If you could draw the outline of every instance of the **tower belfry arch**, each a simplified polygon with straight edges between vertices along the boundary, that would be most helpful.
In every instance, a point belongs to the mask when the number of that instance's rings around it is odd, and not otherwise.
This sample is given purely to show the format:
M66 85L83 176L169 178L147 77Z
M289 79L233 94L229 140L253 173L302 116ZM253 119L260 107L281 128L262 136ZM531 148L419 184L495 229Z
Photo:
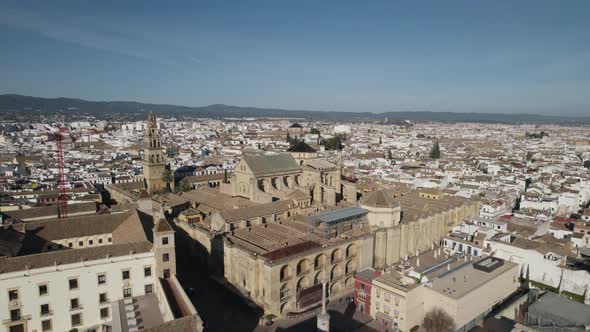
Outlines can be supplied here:
M161 146L161 139L159 130L157 126L156 117L151 111L148 116L148 122L144 137L144 158L143 173L146 185L146 190L151 194L165 190L166 184L163 177L165 168L165 160Z

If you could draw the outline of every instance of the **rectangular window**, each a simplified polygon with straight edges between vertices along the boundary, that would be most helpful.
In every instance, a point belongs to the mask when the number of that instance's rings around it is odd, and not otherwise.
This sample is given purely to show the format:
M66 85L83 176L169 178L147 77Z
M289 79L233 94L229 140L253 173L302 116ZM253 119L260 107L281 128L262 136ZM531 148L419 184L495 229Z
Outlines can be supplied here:
M9 290L8 295L9 293L9 301L17 300L19 299L18 290Z
M170 278L170 270L168 269L164 269L163 271L163 275L164 279L166 279Z
M108 293L100 293L99 296L99 303L101 303L102 304L107 302L108 301L107 294Z
M109 308L107 307L103 308L101 308L100 311L100 318L103 319L108 318L109 316Z
M43 304L40 306L41 310L40 308L41 315L45 315L49 314L49 304Z
M68 245L69 248L72 248L73 247L73 243L71 242L69 242Z
M387 303L388 302L390 301L390 294L388 293L384 293L384 299Z
M101 244L103 243L103 239L98 239L98 243Z
M76 314L71 315L71 321L72 327L79 326L82 324L82 318L80 313Z
M151 267L145 267L144 270L144 276L147 277L151 276L152 272L151 271Z
M78 289L78 279L70 279L69 282L69 289L72 290Z
M126 288L122 291L124 291L124 297L127 298L132 296L131 289L132 288Z
M83 247L83 241L79 241L78 245L81 247L82 245Z
M106 276L105 274L102 274L98 275L98 283L99 285L107 283L106 282Z
M89 240L88 242L88 246L89 244L90 246L93 245L93 240Z
M112 238L110 237L108 237L107 240L107 242L111 243L112 242Z
M164 253L162 258L163 260L163 262L168 262L169 260L169 255L168 253Z
M43 320L42 323L42 331L51 331L52 329L52 325L51 320Z
M381 292L379 288L378 290L377 288L376 293L377 298L379 298L381 294Z
M39 291L39 295L41 296L49 294L48 293L48 289L47 285L39 285L38 287Z
M126 271L122 271L122 276L123 280L127 280L130 279L130 271L128 270L124 270Z
M153 293L153 285L151 284L147 284L149 285L145 285L145 294L149 294Z
M162 240L162 245L168 245L169 241L168 242L168 237L163 237Z
M10 310L10 313L11 321L17 321L21 319L20 309L12 309L14 310Z
M77 298L75 298L70 300L71 308L72 309L78 309L80 307L79 303L79 299Z

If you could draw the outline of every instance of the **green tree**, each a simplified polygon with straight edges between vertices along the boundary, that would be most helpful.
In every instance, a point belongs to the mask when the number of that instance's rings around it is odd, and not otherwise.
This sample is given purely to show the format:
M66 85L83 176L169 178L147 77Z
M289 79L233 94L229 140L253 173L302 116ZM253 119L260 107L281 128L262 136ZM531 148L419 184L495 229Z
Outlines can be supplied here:
M322 142L326 150L342 150L343 146L342 142L347 138L343 135L337 135L329 139L324 139Z
M426 313L423 322L423 326L426 332L451 332L455 331L455 324L453 318L447 313L442 309L437 307Z
M169 169L165 169L162 173L162 179L165 181L166 185L166 189L169 193L171 191L170 184L174 182L174 173Z
M294 145L300 142L301 141L297 136L293 138L294 137L291 137L288 133L287 138L287 142L291 144L292 145Z
M440 142L436 141L430 152L430 158L433 159L440 159L441 157L441 155L439 143Z
M191 190L191 186L189 182L188 184L188 181L181 180L175 188L176 192L185 192Z
M311 128L310 130L310 134L315 134L320 135L320 133L319 129L318 129L314 127L315 128Z

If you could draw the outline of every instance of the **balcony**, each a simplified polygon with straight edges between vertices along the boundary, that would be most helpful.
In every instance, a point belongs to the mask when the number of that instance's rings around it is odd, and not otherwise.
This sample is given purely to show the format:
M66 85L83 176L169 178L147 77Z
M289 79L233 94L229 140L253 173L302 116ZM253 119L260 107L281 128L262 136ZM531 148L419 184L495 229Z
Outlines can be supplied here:
M18 309L22 307L22 305L19 299L9 300L9 310Z
M54 311L53 313L53 310L49 310L44 312L42 311L40 314L41 318L42 317L53 315Z
M30 315L20 315L17 320L13 320L12 318L2 320L2 324L6 324L15 322L20 321L31 320L32 318L32 316ZM15 316L14 318L16 318Z
M70 307L70 311L78 311L83 309L83 306L79 305L75 307Z

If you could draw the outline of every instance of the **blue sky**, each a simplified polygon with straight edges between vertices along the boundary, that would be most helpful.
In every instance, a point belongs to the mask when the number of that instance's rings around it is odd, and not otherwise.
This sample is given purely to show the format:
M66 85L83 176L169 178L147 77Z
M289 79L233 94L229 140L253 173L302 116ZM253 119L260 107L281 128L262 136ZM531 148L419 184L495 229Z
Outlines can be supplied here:
M49 1L3 0L0 5L0 93L15 93L47 97L72 97L93 100L125 100L198 106L219 103L235 105L297 109L382 112L387 111L445 111L590 115L590 1L282 1Z

